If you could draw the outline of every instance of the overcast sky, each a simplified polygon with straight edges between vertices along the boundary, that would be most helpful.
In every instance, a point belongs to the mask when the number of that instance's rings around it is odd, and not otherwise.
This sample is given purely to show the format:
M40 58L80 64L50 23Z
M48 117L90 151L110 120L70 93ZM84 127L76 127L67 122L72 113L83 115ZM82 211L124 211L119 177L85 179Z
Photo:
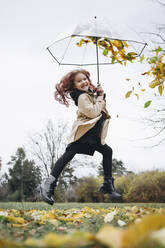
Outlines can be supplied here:
M108 0L102 1L94 0L86 0L82 1L74 0L67 1L43 0L0 0L0 112L1 116L0 127L0 156L2 157L3 167L5 171L6 163L10 160L10 156L15 154L17 148L27 143L27 138L30 133L34 132L38 132L42 129L49 118L55 119L64 118L74 121L76 108L74 106L68 109L53 100L53 93L55 84L66 72L76 68L68 67L59 67L45 49L56 37L60 32L73 25L83 20L93 18L94 16L111 18L125 24L138 32L144 31L149 32L155 30L155 24L165 23L164 10L158 3L150 0L140 0L136 1L128 0ZM134 100L125 100L124 95L130 87L124 79L130 77L135 81L140 79L137 77L144 68L134 64L124 68L117 65L102 68L100 74L100 79L107 95L107 106L112 118L107 139L107 143L113 148L115 158L122 160L127 168L135 171L144 170L155 168L164 168L163 145L154 149L144 149L145 143L136 139L145 137L151 134L149 130L144 126L140 125L137 120L144 112L140 104ZM94 68L87 68L91 73L91 78L94 83L96 82L96 72ZM119 114L119 118L115 117Z

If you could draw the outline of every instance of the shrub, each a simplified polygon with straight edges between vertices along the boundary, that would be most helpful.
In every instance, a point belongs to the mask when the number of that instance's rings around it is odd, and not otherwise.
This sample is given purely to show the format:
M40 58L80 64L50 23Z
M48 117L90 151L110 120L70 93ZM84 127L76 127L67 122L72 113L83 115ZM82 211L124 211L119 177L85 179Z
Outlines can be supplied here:
M97 180L93 177L84 177L80 179L75 188L76 200L76 201L81 202L98 202L99 200L98 188L98 184Z
M164 190L165 184L165 172L161 172L157 170L155 171L150 171L144 172L134 176L134 177L129 184L128 189L128 191L124 193L124 197L125 201L130 202L165 202L165 194Z

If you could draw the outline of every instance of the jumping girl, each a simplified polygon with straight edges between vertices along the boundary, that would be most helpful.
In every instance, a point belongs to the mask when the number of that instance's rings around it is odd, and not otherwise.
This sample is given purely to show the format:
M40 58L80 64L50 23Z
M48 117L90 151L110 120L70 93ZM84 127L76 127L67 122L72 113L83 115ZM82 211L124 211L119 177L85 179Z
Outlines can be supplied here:
M104 182L100 187L98 191L104 194L108 194L112 198L119 198L122 196L116 192L114 186L114 179L112 176L112 149L105 142L105 140L107 133L110 116L106 108L106 104L105 95L103 90L99 84L98 88L93 85L90 79L90 73L85 70L74 70L65 75L62 79L56 86L55 99L64 105L69 106L69 98L71 97L78 108L77 115L77 120L73 124L68 146L67 146L65 151L63 155L57 160L51 172L51 175L42 183L41 188L41 195L43 200L52 206L54 203L53 197L55 188L60 174L67 164L77 153L81 154L85 154L93 156L94 152L97 151L103 155L103 160Z

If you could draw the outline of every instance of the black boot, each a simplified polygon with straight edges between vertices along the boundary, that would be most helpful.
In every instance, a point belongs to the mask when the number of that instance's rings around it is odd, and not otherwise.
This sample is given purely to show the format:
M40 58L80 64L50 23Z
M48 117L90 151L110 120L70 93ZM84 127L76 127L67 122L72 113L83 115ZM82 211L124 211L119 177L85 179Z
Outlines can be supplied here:
M114 178L112 177L106 177L105 176L104 181L100 188L99 187L99 192L104 194L108 194L110 198L116 199L120 199L121 197L121 195L115 191L114 184Z
M53 197L54 193L54 189L56 185L57 181L56 178L51 175L41 184L40 190L41 196L43 200L44 201L49 204L52 205L54 204L54 200Z

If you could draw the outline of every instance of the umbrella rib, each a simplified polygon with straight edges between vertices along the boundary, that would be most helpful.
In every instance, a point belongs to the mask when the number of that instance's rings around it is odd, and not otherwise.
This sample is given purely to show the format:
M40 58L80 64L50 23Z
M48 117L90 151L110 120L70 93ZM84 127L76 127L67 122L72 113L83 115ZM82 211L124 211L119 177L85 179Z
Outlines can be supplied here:
M59 65L60 63L59 62L50 50L49 47L46 48L52 56L56 61Z
M94 64L83 64L69 63L70 64L64 63L59 64L62 65L69 65L82 66L86 66L90 65L88 66L93 65L97 65L96 63ZM115 62L113 63L100 63L99 65L105 65L117 63L119 62Z
M61 60L60 63L61 64L64 58L70 44L72 37L70 37L70 41L69 41L67 46L65 50Z
M147 43L145 43L144 46L141 51L139 55L140 56L147 45Z
M50 47L54 45L54 44L61 41L66 39L70 37L72 37L72 35L70 35L66 37L58 40L56 40L52 43L48 46Z

